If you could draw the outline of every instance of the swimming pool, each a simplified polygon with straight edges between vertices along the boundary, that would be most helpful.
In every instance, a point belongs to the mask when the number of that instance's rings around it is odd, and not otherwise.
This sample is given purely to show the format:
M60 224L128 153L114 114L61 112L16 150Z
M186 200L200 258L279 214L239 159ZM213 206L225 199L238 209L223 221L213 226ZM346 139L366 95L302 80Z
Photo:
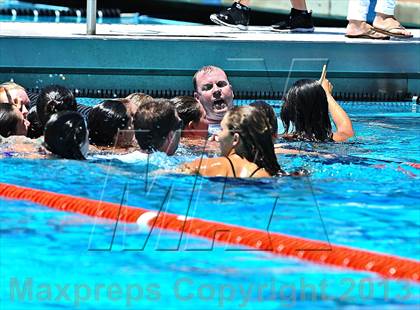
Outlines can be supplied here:
M34 4L22 1L1 0L0 3L0 22L35 22L46 23L50 22L63 23L86 23L86 8L80 5L79 9L60 6L38 4ZM185 22L152 17L138 13L121 13L119 9L103 9L99 8L97 16L97 24L130 24L134 25L141 24L153 24L176 25L198 25L197 23Z
M184 235L178 248L180 234L162 230L154 230L150 235L135 224L120 224L116 227L115 222L54 210L32 203L1 198L1 296L3 309L48 309L77 306L82 309L148 308L259 309L276 309L283 306L300 309L373 308L386 309L418 307L420 286L412 282L383 279L376 275L303 262L297 259L274 256L264 252L224 245L200 238ZM312 157L280 156L279 160L285 171L305 166L311 173L309 178L285 178L257 181L242 181L198 178L191 202L190 198L196 179L192 176L161 174L145 179L146 171L154 169L170 169L195 156L182 147L177 156L170 158L157 154L150 157L150 168L144 159L131 162L93 158L86 162L62 160L36 160L9 158L0 160L0 182L146 208L152 210L160 209L170 187L169 198L163 207L165 211L183 215L190 205L189 216L265 230L268 224L270 231L329 242L419 260L420 256L419 232L420 218L419 170L405 163L410 162L419 163L419 106L408 102L384 103L349 102L343 104L353 121L357 137L349 143L295 146L338 155L327 158Z

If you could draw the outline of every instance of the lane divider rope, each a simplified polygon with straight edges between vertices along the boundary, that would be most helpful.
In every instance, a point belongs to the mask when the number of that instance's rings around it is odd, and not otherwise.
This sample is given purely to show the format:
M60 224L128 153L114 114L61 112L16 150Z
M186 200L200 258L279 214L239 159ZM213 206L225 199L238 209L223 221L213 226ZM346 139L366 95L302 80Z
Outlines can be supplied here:
M420 164L418 163L407 162L406 164L411 166L412 167L417 168L415 169L420 169Z
M0 183L0 197L17 200L25 200L59 210L124 222L139 224L143 228L156 228L187 233L193 236L202 237L216 241L239 246L240 245L269 252L275 255L287 256L315 263L365 272L372 272L386 278L406 280L420 282L420 261L345 246L330 244L325 242L277 233L269 233L265 231L217 222L181 216L163 212L157 212L137 207L133 207L67 195L2 183Z

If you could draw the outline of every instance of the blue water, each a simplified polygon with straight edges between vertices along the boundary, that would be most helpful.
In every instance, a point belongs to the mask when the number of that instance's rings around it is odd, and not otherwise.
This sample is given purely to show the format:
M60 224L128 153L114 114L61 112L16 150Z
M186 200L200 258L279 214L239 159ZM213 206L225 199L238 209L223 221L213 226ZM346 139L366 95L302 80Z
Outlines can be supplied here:
M70 213L60 212L31 203L0 199L1 261L1 309L47 309L64 308L95 309L138 308L191 309L277 309L283 307L301 309L419 309L420 286L409 282L385 280L375 275L313 264L256 251L231 247L184 235L181 241L178 233L154 230L147 241L148 233L133 224L118 224L114 235L115 223ZM265 230L273 213L268 229L272 231L345 245L420 260L419 170L406 163L420 161L419 149L420 109L410 103L342 103L352 119L357 136L346 144L294 144L295 147L332 154L327 158L304 156L279 156L279 162L286 171L304 167L311 172L308 178L283 178L253 181L225 181L164 173L149 177L146 184L146 162L142 160L132 163L92 158L85 162L62 160L36 160L9 158L0 160L0 182L9 183L67 194L120 203L126 186L124 204L185 215L188 208L191 216ZM150 156L150 169L170 169L196 156L182 146L175 157L169 158L160 154ZM23 292L25 282L32 291ZM161 200L169 192L167 204Z
M194 23L156 18L136 13L131 13L129 14L122 14L121 17L115 17L111 18L107 17L97 17L97 24L153 24L176 25L198 25ZM0 15L0 22L37 22L44 23L48 22L73 23L86 23L86 18L67 16L61 16L57 17L53 16L20 16L18 13L16 16L10 15ZM9 9L22 9L39 10L43 9L50 10L67 11L68 8L60 6L26 3L27 2L8 0L0 0L0 8ZM84 7L86 2L85 1L78 6L80 8ZM141 7L138 8L141 12ZM114 6L118 8L118 5Z
M199 25L196 23L186 22L156 18L145 15L133 14L127 14L121 17L110 18L106 17L97 19L97 24L128 24L132 25L143 24L151 24L174 25ZM86 18L82 18L67 16L62 16L58 18L50 16L42 16L35 18L32 16L15 16L17 17L10 16L0 15L0 22L24 22L55 23L79 23L86 24Z

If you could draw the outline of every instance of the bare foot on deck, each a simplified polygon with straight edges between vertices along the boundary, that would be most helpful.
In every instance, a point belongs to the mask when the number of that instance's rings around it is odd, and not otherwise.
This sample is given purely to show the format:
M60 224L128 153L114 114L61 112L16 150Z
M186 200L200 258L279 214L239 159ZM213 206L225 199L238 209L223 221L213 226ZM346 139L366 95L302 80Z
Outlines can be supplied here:
M394 16L386 15L379 13L378 12L373 22L373 26L376 31L382 33L386 35L403 38L410 38L414 36L408 31L400 24L398 20L396 20Z
M366 22L364 21L350 20L347 26L346 31L346 37L351 38L358 38L369 39L384 40L389 39L389 36L378 32L378 31L374 30L374 28Z

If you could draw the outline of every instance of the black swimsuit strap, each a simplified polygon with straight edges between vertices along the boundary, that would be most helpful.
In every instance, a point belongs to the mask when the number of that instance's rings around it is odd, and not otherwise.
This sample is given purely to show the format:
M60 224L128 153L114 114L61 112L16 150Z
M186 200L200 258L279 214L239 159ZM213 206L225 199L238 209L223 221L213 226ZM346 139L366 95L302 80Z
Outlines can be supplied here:
M225 156L225 157L229 162L232 169L233 175L236 179L237 178L235 169L233 163L229 157ZM250 175L249 177L253 177L255 173L256 173L260 170L264 168L261 167L259 167L253 171Z
M230 158L226 156L225 155L226 158L229 162L231 166L233 174L235 178L237 177L236 174L233 163L232 162Z
M255 176L254 175L255 173L264 168L260 167L259 167L253 171L249 177Z

